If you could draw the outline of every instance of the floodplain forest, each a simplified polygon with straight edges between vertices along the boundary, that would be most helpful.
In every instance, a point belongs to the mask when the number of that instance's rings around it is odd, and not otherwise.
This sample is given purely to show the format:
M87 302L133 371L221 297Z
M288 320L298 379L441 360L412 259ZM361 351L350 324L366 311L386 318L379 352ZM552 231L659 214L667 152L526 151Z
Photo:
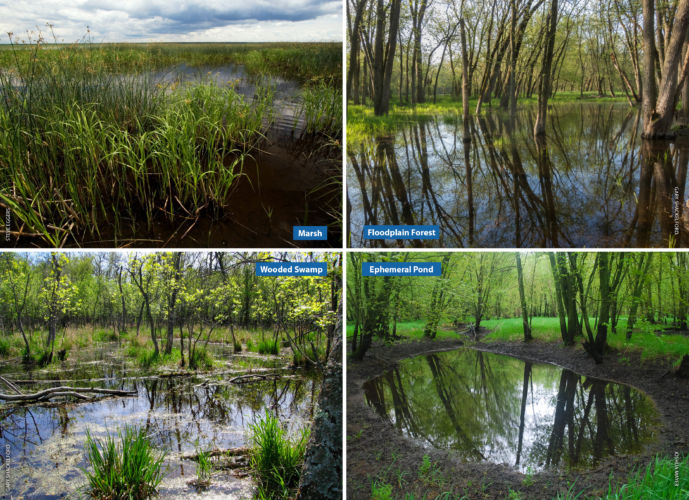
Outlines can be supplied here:
M57 39L49 25L46 33L8 34L10 40L0 51L0 178L0 205L8 212L12 246L103 246L244 247L275 246L291 240L292 225L317 224L330 226L329 246L339 245L341 209L341 45L337 43L253 43L249 44L197 43L94 43L88 34L72 45Z
M341 494L341 307L341 256L329 253L234 253L216 252L74 253L0 253L0 432L8 458L7 485L12 496L81 495L94 498L188 497L194 494L243 498L309 498ZM284 261L327 262L327 276L284 277L256 275L256 262Z
M689 488L689 453L684 416L689 409L689 289L689 259L687 253L591 252L524 252L492 253L349 253L347 264L347 315L348 391L347 395L348 497L397 498L602 498L685 498ZM440 262L440 276L362 276L362 263Z
M685 56L689 45L689 2L590 0L571 2L536 0L513 1L451 0L373 2L366 0L348 0L347 132L348 136L348 199L353 216L346 234L352 246L390 246L390 242L361 240L361 226L368 224L435 224L441 226L441 247L684 247L688 245L689 215L686 208L689 110L689 61ZM448 193L461 193L457 202Z

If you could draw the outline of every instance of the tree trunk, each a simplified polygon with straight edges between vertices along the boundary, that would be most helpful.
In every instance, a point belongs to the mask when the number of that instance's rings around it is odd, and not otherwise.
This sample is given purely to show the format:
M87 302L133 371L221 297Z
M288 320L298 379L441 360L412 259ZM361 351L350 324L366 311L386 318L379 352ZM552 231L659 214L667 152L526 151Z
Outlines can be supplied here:
M463 142L468 144L471 140L471 137L469 128L469 84L470 80L469 75L469 63L467 51L466 33L464 19L460 19L460 38L461 48L462 70L462 106L463 128Z
M338 312L338 321L333 341L331 355L328 360L325 370L324 378L318 403L318 408L312 426L311 435L307 447L296 500L342 498L342 426L343 420L342 397L342 342L341 303Z
M669 42L665 47L659 89L656 97L655 86L655 68L654 64L655 46L653 35L654 31L654 0L643 0L643 8L644 74L643 112L644 122L643 137L647 139L665 138L671 136L670 130L675 112L680 81L679 74L682 49L686 36L686 31L689 27L689 0L680 0L676 11ZM682 75L686 78L687 63L689 63L689 52L684 61Z
M386 10L383 0L378 0L377 5L373 69L374 103L374 112L376 116L386 115L389 110L390 92L390 85L397 40L401 4L401 0L393 0L390 9L390 22L387 43L385 30L386 24L385 14Z
M541 136L545 135L545 128L548 100L550 96L552 83L551 80L551 70L556 32L558 11L558 0L551 0L551 8L547 19L548 27L546 33L545 48L540 75L538 102L537 116L534 128L534 136Z
M532 339L531 330L529 323L524 287L522 265L519 252L515 253L518 278L518 284L520 299L523 324L524 341L528 341Z

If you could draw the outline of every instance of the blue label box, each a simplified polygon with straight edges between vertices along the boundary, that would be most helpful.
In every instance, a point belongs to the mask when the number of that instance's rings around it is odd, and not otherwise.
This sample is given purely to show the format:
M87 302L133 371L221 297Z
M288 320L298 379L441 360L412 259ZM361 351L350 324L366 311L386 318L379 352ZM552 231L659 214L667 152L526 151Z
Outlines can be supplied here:
M428 239L439 239L440 235L440 229L438 225L365 225L363 231L363 238L376 240L385 239L423 240Z
M362 276L441 276L441 262L366 262L362 264Z
M257 276L327 276L327 263L323 262L261 262L256 264L255 272Z
M293 240L327 240L327 226L293 226Z

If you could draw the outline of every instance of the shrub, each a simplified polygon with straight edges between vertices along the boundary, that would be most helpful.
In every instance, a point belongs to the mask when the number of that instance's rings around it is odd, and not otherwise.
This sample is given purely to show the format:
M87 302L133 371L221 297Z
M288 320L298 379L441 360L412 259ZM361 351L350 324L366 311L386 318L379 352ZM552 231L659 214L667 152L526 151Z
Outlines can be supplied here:
M118 442L110 434L103 440L93 438L87 429L86 438L86 447L87 459L92 470L84 470L88 481L88 494L94 498L131 499L143 499L155 495L158 486L164 477L162 466L165 456L165 452L155 452L143 429L125 426L124 431L118 431Z

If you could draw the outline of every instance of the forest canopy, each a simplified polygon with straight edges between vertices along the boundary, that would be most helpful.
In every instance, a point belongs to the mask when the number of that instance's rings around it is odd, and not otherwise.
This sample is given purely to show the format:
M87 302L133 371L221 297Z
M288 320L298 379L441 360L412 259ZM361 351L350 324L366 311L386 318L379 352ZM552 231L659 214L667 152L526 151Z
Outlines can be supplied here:
M482 253L353 253L348 256L348 334L354 358L361 359L375 338L392 342L402 338L400 331L432 339L441 336L465 335L474 339L487 333L495 337L515 335L527 339L559 340L566 345L581 343L593 359L600 363L612 343L676 354L689 353L687 322L689 318L689 260L685 253L581 252L522 252ZM433 261L442 263L442 277L361 277L361 264L368 261Z
M259 333L261 340L279 348L278 342L284 341L292 348L296 361L321 365L327 361L335 327L340 290L339 256L335 254L263 254L211 252L185 253L4 253L0 257L0 351L6 355L21 355L26 362L50 363L57 353L63 360L72 345L88 340L116 340L131 333L135 338L147 333L152 357L171 354L175 340L180 340L181 365L193 362L196 346L226 339L241 351L242 343L238 331ZM278 260L326 261L329 269L327 277L257 277L255 263Z

